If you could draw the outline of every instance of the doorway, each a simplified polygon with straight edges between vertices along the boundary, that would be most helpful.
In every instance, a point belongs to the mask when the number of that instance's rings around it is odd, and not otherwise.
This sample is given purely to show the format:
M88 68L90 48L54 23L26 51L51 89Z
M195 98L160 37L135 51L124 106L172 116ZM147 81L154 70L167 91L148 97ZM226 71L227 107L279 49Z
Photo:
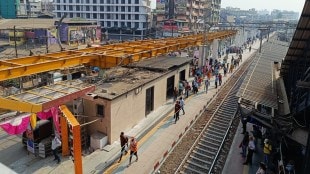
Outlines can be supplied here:
M166 98L167 100L173 97L174 86L175 76L172 76L168 78L167 81L167 85Z
M145 111L145 116L149 114L150 112L154 110L154 87L154 86L147 89L146 90L146 96Z
M179 80L181 81L185 81L185 69L180 72L179 73Z

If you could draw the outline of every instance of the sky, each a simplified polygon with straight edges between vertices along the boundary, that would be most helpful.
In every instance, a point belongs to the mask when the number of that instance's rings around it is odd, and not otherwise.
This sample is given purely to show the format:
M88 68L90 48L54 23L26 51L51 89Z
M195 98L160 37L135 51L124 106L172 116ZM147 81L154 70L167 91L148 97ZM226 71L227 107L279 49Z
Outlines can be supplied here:
M222 0L221 7L224 8L228 6L235 7L237 7L241 9L246 9L254 8L258 10L267 9L268 11L272 11L273 9L286 10L295 11L301 13L305 2L305 0Z
M272 11L273 9L286 10L290 10L298 12L301 14L305 0L222 0L221 7L225 8L225 7L229 6L234 7L238 7L238 8L247 10L252 8L256 8L258 10L267 9L268 11ZM156 8L156 0L152 0L152 1L151 5L153 9Z

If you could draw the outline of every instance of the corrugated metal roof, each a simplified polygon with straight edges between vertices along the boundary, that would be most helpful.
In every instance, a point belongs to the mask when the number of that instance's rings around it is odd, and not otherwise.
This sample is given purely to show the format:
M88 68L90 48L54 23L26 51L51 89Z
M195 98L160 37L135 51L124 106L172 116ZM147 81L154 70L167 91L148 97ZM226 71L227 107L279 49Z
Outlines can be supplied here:
M148 59L142 61L131 64L127 67L134 67L150 69L155 70L159 70L166 71L172 69L173 67L177 67L191 61L191 59L187 57L160 57L156 58Z
M307 47L307 42L310 42L310 1L308 0L305 3L303 10L296 29L294 35L283 63L281 69L281 75L284 76L288 73L289 73L290 65L291 65L293 61L309 58L310 54L310 52L308 51L307 51L307 55L304 55L305 51L305 50L310 50Z
M264 43L262 49L262 53L256 54L255 59L254 57L254 62L250 65L249 70L237 94L237 96L252 102L256 102L260 104L277 109L278 108L277 101L277 94L276 85L273 72L274 62L278 62L280 63L285 56L289 45L285 42L278 41L274 39L268 42Z

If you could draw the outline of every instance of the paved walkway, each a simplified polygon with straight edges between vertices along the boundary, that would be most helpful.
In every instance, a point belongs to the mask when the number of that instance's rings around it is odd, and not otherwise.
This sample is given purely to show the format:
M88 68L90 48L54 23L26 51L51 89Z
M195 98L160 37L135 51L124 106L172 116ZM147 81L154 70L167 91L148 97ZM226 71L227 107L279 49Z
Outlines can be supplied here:
M171 150L172 147L175 143L183 134L187 128L195 119L202 112L202 108L206 106L207 102L210 101L219 90L214 88L214 78L213 78L207 94L203 89L203 85L200 89L198 95L191 95L185 102L185 115L180 115L180 119L175 125L173 118L174 103L170 101L154 111L146 118L137 124L134 128L127 132L125 132L126 135L136 137L139 141L139 161L134 163L129 167L127 167L129 160L129 155L123 157L122 163L117 163L120 153L120 147L119 140L107 146L102 150L98 150L90 154L83 157L83 173L102 173L104 170L107 173L138 173L151 173L154 169L163 160L164 154ZM52 156L45 159L40 158L29 155L10 165L10 167L18 173L52 173L63 174L74 173L74 168L72 160L67 157L63 158L61 164L58 165L54 162ZM256 42L252 47L252 51L250 54L247 49L243 54L243 63L259 46L259 42ZM228 74L227 77L223 77L223 85L231 75L232 74ZM232 55L236 55L230 53L228 63ZM133 161L136 159L133 156ZM107 169L108 166L112 166Z

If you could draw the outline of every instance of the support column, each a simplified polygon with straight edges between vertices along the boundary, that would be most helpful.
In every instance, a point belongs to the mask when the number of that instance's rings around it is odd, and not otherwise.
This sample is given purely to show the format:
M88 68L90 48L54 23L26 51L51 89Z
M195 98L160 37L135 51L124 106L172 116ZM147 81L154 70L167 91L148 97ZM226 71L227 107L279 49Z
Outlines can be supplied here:
M68 125L67 121L65 117L61 116L60 118L61 132L62 148L62 155L64 156L68 156L70 154L69 147L68 138L69 140L68 133Z

